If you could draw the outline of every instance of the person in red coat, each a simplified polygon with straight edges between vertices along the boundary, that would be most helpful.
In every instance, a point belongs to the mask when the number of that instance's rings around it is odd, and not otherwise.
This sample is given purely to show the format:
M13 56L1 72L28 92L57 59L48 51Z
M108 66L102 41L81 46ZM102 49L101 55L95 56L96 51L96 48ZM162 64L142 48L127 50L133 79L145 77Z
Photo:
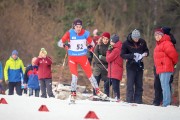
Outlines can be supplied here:
M115 34L111 37L111 40L110 45L107 52L106 53L106 60L108 63L108 77L109 79L105 84L106 89L109 91L109 88L112 83L113 90L115 95L115 97L118 101L120 98L120 81L122 80L123 70L123 60L120 56L121 51L122 43L123 42L119 41L119 36ZM109 93L108 91L108 95L109 97Z
M47 55L47 51L43 48L41 48L39 55L35 62L36 63L34 64L38 66L38 78L40 83L41 95L42 93L41 97L43 98L47 98L47 95L50 97L54 97L52 90L52 78L51 67L52 61L50 57L48 56ZM47 89L47 92L48 93L46 95L46 91Z
M156 69L156 73L160 75L159 76L162 88L163 94L163 102L162 106L166 107L166 106L170 105L171 101L171 95L169 81L170 83L170 78L174 71L174 66L177 64L178 60L178 54L173 44L172 43L169 35L164 34L162 29L156 29L154 35L154 36L156 40L156 46L154 50L154 61Z

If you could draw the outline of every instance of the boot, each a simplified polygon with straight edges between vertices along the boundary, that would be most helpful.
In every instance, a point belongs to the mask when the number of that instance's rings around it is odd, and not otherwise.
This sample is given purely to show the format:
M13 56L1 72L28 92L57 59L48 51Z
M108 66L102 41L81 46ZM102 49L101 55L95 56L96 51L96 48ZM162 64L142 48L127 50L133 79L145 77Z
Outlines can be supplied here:
M102 92L101 92L99 88L96 88L96 95L102 99L104 100L107 99L107 95Z
M70 102L75 103L76 97L76 91L72 91L71 94L70 98Z

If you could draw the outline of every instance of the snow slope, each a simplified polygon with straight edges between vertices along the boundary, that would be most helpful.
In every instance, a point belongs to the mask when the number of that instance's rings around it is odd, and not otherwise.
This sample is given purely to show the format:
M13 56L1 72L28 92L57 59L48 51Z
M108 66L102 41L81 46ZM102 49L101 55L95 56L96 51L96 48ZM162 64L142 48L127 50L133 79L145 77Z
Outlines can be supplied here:
M141 105L133 106L130 104L125 103L105 102L94 101L84 100L77 100L77 104L68 105L68 100L61 100L53 98L40 98L21 96L16 96L0 95L0 99L4 97L8 104L0 104L0 120L84 120L84 118L89 111L94 111L99 118L101 120L180 120L180 107L171 106L167 107L159 107L147 105ZM49 108L49 112L42 112L38 111L41 105L45 105Z

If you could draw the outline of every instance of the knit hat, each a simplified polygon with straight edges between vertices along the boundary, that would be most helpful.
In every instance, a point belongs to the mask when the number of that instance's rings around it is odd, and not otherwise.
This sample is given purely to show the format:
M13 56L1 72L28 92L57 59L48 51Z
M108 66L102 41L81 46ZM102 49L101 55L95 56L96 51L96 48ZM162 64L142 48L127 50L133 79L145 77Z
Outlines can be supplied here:
M171 29L170 27L163 26L165 27L162 27L162 29L164 34L168 34L169 36Z
M156 28L154 34L158 34L163 36L164 34L163 30L160 28L157 29Z
M139 30L135 29L132 31L131 37L134 38L138 38L139 39L140 38L140 34Z
M79 25L83 26L82 25L82 20L78 18L76 18L73 22L73 24L74 26Z
M104 32L102 35L102 37L108 37L106 38L110 39L110 33L108 32Z
M113 36L112 34L111 41L111 42L116 43L119 41L119 36L115 34Z
M12 55L18 55L18 54L17 50L13 50L12 53Z
M47 55L47 50L46 52L45 48L41 48L41 50L39 51L41 51Z

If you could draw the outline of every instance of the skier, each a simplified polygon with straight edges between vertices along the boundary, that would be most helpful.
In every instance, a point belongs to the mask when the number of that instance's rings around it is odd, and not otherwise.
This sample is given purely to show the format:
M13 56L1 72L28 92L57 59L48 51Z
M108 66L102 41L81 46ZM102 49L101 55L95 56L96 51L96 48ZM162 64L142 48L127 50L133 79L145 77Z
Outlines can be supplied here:
M71 102L75 102L76 96L77 81L78 79L77 65L79 64L82 68L86 74L91 83L93 87L96 91L97 96L98 96L103 99L104 99L108 96L107 95L101 92L98 86L97 82L92 73L92 70L90 64L86 55L87 53L87 49L89 49L91 51L95 45L93 41L90 36L90 32L82 28L82 20L78 18L74 20L73 23L72 29L71 29L65 33L58 43L59 48L60 47L64 47L67 51L68 49L68 62L71 74L72 74L71 91L71 96L70 98ZM88 47L87 45L88 43ZM67 42L69 43L66 43Z

